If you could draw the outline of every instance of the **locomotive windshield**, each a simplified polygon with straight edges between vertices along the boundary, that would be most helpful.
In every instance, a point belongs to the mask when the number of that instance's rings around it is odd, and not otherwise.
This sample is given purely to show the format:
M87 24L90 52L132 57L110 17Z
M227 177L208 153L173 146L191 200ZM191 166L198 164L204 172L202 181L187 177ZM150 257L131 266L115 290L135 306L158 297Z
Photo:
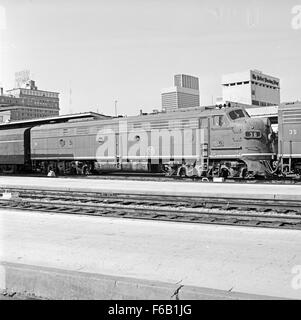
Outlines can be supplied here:
M239 109L238 110L234 110L230 112L229 111L229 115L231 119L231 120L235 120L240 118L244 118L245 116L245 115L243 111L244 110Z

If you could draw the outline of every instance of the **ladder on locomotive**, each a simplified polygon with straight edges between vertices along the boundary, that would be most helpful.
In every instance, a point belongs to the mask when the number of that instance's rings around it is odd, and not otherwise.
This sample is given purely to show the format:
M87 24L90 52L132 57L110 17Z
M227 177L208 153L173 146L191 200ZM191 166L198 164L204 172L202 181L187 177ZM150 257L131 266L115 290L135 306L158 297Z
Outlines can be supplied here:
M201 161L203 169L203 170L208 171L209 167L209 158L208 147L208 143L202 143L201 146Z

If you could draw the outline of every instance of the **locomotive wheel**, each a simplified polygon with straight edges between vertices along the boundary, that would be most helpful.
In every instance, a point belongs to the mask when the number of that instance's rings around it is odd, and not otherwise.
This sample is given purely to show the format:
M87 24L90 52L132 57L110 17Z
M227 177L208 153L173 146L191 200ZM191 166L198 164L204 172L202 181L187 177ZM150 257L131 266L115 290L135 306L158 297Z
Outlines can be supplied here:
M240 175L241 176L239 177L244 179L248 177L248 175L247 168L242 168Z
M282 174L285 176L289 174L289 165L284 165L282 170Z
M221 171L221 172L220 176L224 178L225 179L227 179L228 178L230 173L229 172L227 169L223 168Z
M183 178L184 177L186 177L186 172L185 168L181 167L179 170L178 175L179 176Z

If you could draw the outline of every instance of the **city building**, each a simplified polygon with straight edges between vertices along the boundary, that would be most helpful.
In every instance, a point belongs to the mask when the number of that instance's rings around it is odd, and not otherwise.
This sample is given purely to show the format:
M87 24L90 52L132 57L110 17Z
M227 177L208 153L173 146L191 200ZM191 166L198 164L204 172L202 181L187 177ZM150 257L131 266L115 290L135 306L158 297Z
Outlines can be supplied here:
M24 83L20 87L9 90L4 95L3 88L1 88L0 103L0 122L5 122L38 118L42 118L52 116L59 116L59 93L50 91L39 90L33 80L29 80Z
M162 111L168 111L176 109L181 108L195 107L200 105L199 82L198 78L188 75L183 74L179 74L174 76L174 86L170 88L164 89L161 92Z
M249 70L244 72L238 73L233 73L222 76L222 99L220 99L218 104L222 104L228 102L234 102L241 103L249 105L258 106L271 106L280 104L280 79L269 75L264 74L260 71L256 70Z

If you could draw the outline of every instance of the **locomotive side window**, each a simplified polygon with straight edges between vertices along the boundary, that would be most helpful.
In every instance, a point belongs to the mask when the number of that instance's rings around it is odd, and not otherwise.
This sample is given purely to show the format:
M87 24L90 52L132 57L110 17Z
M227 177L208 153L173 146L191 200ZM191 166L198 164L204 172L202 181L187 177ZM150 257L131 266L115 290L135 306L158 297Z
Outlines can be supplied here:
M238 110L234 110L230 112L229 111L229 115L231 119L231 120L235 120L240 118L244 118L245 116L245 115L243 111L244 110L239 109Z
M227 123L226 124L226 119L224 115L215 115L217 116L213 116L213 125L217 127L224 127Z

